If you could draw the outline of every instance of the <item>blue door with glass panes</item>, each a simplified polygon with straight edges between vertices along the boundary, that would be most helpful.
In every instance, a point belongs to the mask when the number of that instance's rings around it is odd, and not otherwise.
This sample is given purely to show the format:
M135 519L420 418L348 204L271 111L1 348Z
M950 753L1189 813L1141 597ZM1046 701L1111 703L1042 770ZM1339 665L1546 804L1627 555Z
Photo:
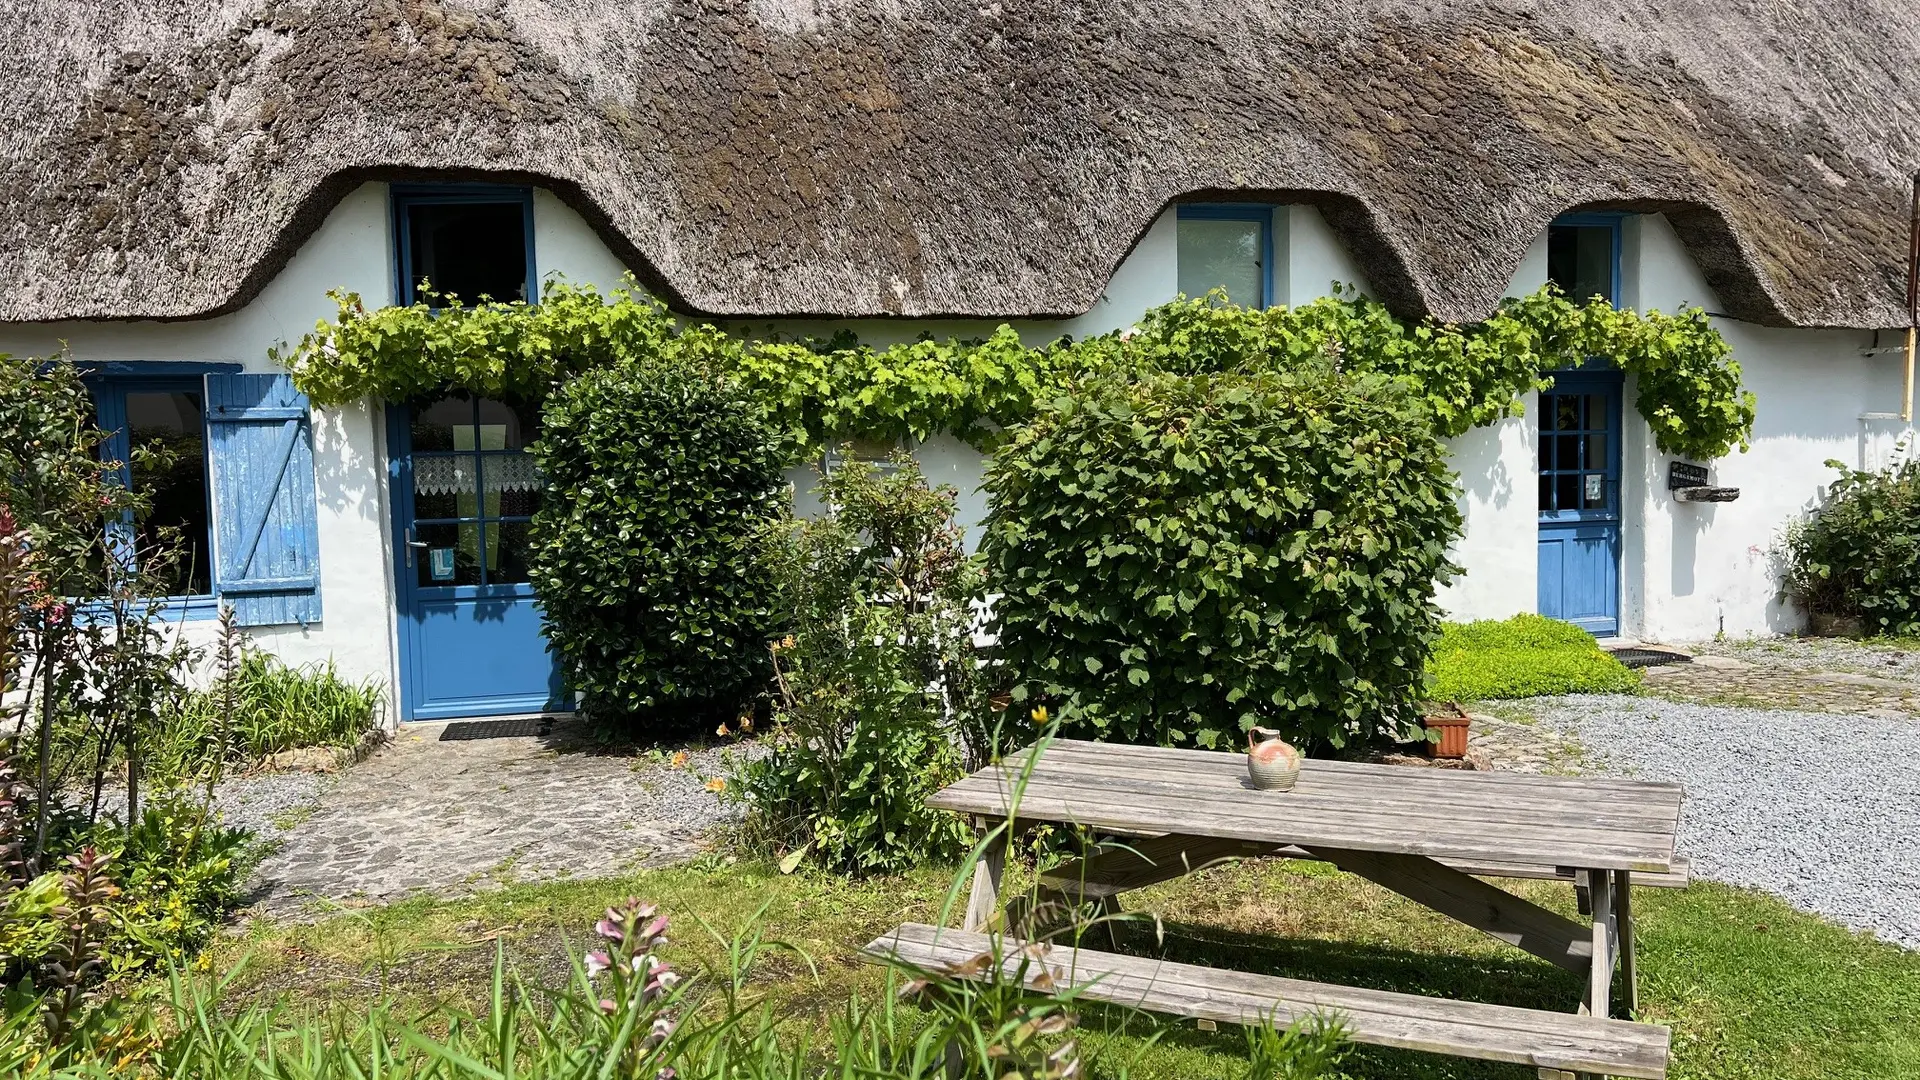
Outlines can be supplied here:
M1613 370L1554 372L1554 386L1540 394L1538 613L1573 623L1598 636L1613 636L1619 631L1619 572L1621 535L1620 454L1622 375Z
M417 720L528 713L564 708L560 673L541 632L541 616L526 572L530 520L544 494L544 484L526 447L537 435L538 407L452 394L389 409L389 447L398 588L403 718Z

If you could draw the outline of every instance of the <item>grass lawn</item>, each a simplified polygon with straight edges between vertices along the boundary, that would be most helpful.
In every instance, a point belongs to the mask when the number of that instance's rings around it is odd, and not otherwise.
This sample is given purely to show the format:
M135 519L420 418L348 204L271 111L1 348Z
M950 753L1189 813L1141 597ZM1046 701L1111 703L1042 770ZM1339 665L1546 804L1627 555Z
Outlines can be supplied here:
M629 894L658 901L677 919L669 956L686 969L720 954L689 916L698 914L724 934L741 926L764 904L769 935L804 950L816 967L784 954L761 968L755 985L792 1024L825 1027L856 991L869 1002L885 992L885 973L854 960L856 948L903 920L935 922L951 876L938 870L861 883L742 864L653 871L623 878L519 886L462 901L415 900L305 925L256 924L248 935L221 943L207 958L216 971L251 957L232 989L241 999L292 995L301 1004L354 1011L383 998L400 1012L482 1003L498 942L528 980L557 986L567 977L566 943L581 943L603 906ZM1702 882L1685 891L1638 889L1643 1018L1675 1027L1674 1078L1730 1080L1920 1076L1920 956L1826 924L1767 897ZM1323 864L1266 862L1231 865L1128 896L1129 911L1155 911L1165 924L1168 957L1263 972L1517 1005L1570 1009L1580 993L1573 976ZM1096 1077L1186 1078L1239 1076L1245 1061L1241 1034L1174 1027L1150 1040L1137 1019L1089 1017L1081 1036ZM1370 1080L1524 1080L1532 1070L1362 1047L1347 1063L1347 1075ZM1537 882L1508 884L1523 895L1572 916L1571 888ZM1145 922L1126 931L1128 948L1152 949L1153 936ZM1010 888L1020 888L1022 874L1010 867Z

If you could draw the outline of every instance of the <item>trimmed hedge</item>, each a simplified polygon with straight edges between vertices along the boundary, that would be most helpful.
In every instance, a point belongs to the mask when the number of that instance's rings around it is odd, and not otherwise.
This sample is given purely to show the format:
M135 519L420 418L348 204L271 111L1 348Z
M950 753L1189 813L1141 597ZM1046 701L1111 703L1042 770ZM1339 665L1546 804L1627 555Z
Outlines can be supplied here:
M606 716L681 710L668 720L681 724L734 715L770 678L769 636L779 625L775 584L758 551L757 536L784 509L783 455L777 434L734 383L693 362L625 362L574 377L546 400L541 438L533 448L549 488L533 524L529 574L542 603L548 640L566 667L570 687L585 693L587 709Z
M1428 414L1403 382L1340 372L1324 362L1287 372L1098 380L1051 404L994 456L985 483L991 502L981 549L999 597L993 611L1004 669L1017 680L1016 699L1037 699L1057 709L1065 732L1124 741L1226 747L1257 722L1322 745L1400 733L1418 721L1422 665L1440 631L1433 590L1452 570L1445 553L1462 527L1445 453Z
M1429 697L1438 700L1466 701L1517 698L1572 693L1617 693L1638 690L1640 677L1599 646L1592 636L1575 625L1533 614L1519 614L1509 619L1446 624L1429 666Z

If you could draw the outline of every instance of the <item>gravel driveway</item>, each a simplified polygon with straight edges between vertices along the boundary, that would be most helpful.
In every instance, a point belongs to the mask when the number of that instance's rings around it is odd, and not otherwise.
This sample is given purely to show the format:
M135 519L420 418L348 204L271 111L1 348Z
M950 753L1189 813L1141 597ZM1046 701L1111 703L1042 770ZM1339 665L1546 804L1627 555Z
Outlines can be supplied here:
M1684 782L1687 792L1679 846L1701 877L1772 892L1799 906L1912 949L1920 949L1920 765L1914 755L1920 720L1691 704L1645 697L1595 695L1531 700L1528 709L1542 723L1580 738L1595 767L1611 772Z

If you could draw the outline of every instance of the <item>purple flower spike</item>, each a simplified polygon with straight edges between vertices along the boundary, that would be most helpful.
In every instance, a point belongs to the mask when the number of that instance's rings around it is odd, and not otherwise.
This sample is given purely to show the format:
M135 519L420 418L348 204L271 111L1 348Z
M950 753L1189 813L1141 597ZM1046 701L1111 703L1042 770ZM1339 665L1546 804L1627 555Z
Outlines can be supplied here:
M598 935L608 940L616 942L624 940L624 935L617 922L611 919L604 919L596 924L595 931Z
M598 976L611 968L612 964L611 958L605 950L596 950L588 953L585 958L585 966L589 976Z

